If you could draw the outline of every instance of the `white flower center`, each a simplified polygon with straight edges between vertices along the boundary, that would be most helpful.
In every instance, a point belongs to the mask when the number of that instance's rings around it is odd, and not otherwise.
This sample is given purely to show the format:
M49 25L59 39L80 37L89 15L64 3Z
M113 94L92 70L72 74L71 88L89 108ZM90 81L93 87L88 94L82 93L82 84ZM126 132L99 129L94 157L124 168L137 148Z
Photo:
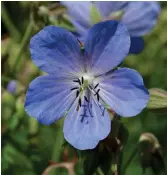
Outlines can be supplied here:
M83 76L84 82L85 84L90 85L94 82L93 81L94 77L88 74L84 74Z
M99 93L100 92L99 83L96 83L95 85L96 78L91 75L92 74L85 73L81 75L83 76L77 79L73 80L73 82L77 83L78 86L71 88L71 91L75 90L76 92L76 98L78 98L79 96L78 103L76 111L77 110L78 112L79 108L83 105L81 104L83 99L88 103L89 103L89 97L91 96L84 92L88 90L89 90L89 92L93 93L93 95L97 97L97 101L99 101L100 98Z

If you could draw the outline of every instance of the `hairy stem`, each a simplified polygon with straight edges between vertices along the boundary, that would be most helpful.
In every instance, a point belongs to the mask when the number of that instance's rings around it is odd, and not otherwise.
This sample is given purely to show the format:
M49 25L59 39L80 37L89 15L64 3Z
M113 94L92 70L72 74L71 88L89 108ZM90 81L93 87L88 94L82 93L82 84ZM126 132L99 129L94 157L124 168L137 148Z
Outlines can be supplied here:
M56 163L52 165L51 165L45 169L43 173L41 174L44 175L49 175L49 172L54 168L66 168L68 171L69 175L75 175L74 168L74 163L72 162L65 162L61 163Z

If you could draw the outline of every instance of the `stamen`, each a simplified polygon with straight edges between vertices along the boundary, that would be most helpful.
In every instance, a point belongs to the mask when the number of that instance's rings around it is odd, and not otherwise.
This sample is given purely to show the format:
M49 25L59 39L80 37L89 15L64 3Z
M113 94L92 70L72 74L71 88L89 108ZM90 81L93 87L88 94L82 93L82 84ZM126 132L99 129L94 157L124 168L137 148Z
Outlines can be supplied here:
M85 50L84 49L84 43L83 43L78 39L77 39L80 45L80 49L82 54L84 54Z
M78 87L75 87L70 90L72 91L78 89Z
M96 89L98 87L99 83L95 85L94 89Z
M100 98L99 93L100 89L99 88L95 94L95 97L97 94L97 100L99 101Z
M77 91L76 94L76 99L79 95L79 91Z
M89 102L86 96L84 96L85 101L88 102Z
M79 109L79 105L78 103L76 110L77 112Z
M100 89L99 88L95 94L96 95L99 93Z
M79 105L81 108L81 98L79 98Z
M98 102L100 97L99 94L97 94L97 98Z
M92 86L89 86L90 90L94 89L92 87Z
M78 80L73 80L73 82L75 82L79 83L80 86L81 84L81 83L80 79L76 79Z
M81 106L81 98L79 98L78 104L76 110L77 112Z
M78 39L77 39L80 45L80 47L84 47L83 46L82 42Z
M84 82L84 78L82 76L81 81L83 85Z

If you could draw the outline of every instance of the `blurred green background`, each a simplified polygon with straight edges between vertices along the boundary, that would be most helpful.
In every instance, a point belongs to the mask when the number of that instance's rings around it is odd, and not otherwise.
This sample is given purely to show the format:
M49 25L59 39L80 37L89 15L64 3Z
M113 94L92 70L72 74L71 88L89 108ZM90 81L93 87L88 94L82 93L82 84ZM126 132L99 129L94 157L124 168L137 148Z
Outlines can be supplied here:
M66 150L61 146L64 142L62 129L63 119L50 126L45 126L41 125L34 119L28 116L24 110L24 104L25 94L29 83L36 77L43 74L31 61L29 49L29 41L31 37L46 25L59 25L68 29L74 32L74 28L68 20L65 12L65 8L61 7L58 2L29 2L1 2L1 9L2 25L1 32L1 64L2 68L1 83L2 99L1 97L2 113L2 124L1 128L2 142L2 174L7 175L41 175L44 170L49 166L49 161L60 162L66 161L66 154L69 154L68 159L70 162L74 157L76 153L70 150ZM144 37L145 43L145 49L140 55L130 55L125 61L125 65L135 69L141 73L144 79L145 84L147 88L161 88L167 91L167 2L161 2L161 6L162 10L157 24L153 31ZM123 161L123 165L125 165L137 144L140 136L143 132L151 132L157 137L161 145L164 161L167 167L167 113L156 112L146 109L139 115L132 118L121 119L129 131L129 138L127 143L124 148ZM136 153L127 168L126 175L142 175L142 170L139 157ZM8 91L8 83L12 80L16 80L16 92L12 93ZM78 175L83 174L81 161L77 161L74 172ZM67 169L63 168L51 171L51 175L57 174L64 175L68 174ZM151 168L148 168L145 173L147 175L153 175Z

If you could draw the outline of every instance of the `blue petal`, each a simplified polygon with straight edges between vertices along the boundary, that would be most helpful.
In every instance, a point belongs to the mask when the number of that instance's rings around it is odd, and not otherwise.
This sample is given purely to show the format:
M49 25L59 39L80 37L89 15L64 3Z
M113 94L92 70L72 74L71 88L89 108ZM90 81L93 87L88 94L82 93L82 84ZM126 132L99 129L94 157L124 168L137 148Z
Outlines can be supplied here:
M85 36L87 33L89 28L91 28L91 26L83 25L85 24L81 22L83 21L78 21L72 18L71 21L74 26L75 26L77 33L83 37L85 37ZM76 35L75 36L78 38Z
M126 24L130 33L131 36L140 36L144 35L150 31L155 25L157 21L158 16L160 12L160 6L158 2L147 2L141 1L143 2L130 2L122 19L122 22Z
M62 28L54 26L47 26L34 36L32 38L30 44L30 49L32 58L34 62L39 68L48 73L60 73L66 75L71 74L75 74L81 71L82 69L82 62L81 58L80 47L76 38L69 32Z
M76 148L80 150L92 149L96 147L99 141L102 140L107 137L111 129L111 122L108 113L102 104L98 104L91 98L89 104L85 101L86 102L81 102L83 103L79 111L76 110L78 103L78 101L75 102L71 108L65 120L64 125L64 136L67 141Z
M101 82L99 86L101 89L99 93L101 97L117 114L121 116L126 117L134 116L140 113L146 106L148 102L149 98L149 93L147 89L144 86L143 80L139 73L132 69L126 68L120 68L111 74L105 77L103 81Z
M85 47L85 51L86 57L90 70L87 71L89 71L92 69L93 74L96 75L102 74L109 71L122 62L127 55L128 55L130 46L130 37L127 29L125 25L117 21L107 21L105 22L101 22L93 26L88 33L88 35L84 45Z
M69 1L63 1L60 3L67 7L69 16L70 16L70 19L73 24L76 28L77 30L81 35L85 35L88 29L92 26L90 17L91 5L92 3L88 1L83 2L81 1L73 1L75 2Z
M131 37L131 44L129 53L136 53L134 54L139 53L144 49L144 40L140 37Z
M114 12L124 9L128 4L128 2L122 1L123 2L116 1L118 2L113 1L115 2L107 1L98 1L96 2L95 3L95 4L97 8L100 12L103 17L108 17L108 15L109 15L113 12Z
M44 76L41 76L32 81L30 85L29 86L26 96L25 107L26 112L31 116L37 119L40 123L48 125L52 123L61 118L64 114L69 108L71 104L74 100L76 94L74 93L76 92L69 90L75 86L75 84L68 80L63 80L54 76L48 75Z

